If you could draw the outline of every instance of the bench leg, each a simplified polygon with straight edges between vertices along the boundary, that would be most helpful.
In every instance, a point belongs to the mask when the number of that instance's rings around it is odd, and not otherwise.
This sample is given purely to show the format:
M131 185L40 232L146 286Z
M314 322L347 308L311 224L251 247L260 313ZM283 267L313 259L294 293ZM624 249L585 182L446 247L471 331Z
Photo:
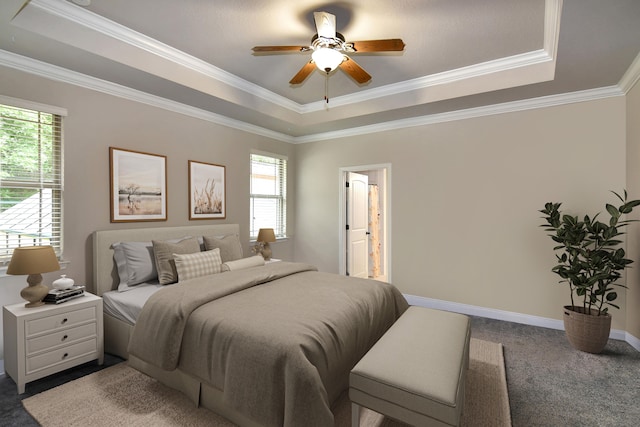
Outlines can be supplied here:
M356 404L357 403L352 403L352 427L359 427L360 425L360 405Z

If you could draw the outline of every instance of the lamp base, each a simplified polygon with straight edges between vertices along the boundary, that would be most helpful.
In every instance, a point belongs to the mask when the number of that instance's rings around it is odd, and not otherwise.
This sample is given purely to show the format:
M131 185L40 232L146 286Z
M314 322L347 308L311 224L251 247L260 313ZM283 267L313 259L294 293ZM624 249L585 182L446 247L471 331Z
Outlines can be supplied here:
M270 260L272 255L272 251L268 242L264 242L264 245L261 251L261 253L265 261L266 261Z
M23 299L30 301L24 307L31 308L38 307L44 305L44 302L42 301L49 292L49 288L45 285L42 284L42 274L32 274L27 277L28 286L21 290L20 294Z

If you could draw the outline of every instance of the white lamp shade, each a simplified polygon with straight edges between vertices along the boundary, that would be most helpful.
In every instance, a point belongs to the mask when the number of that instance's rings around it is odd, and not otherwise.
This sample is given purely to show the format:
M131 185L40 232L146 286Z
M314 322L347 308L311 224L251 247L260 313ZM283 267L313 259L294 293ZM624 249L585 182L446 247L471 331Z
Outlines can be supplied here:
M316 49L312 54L312 58L318 68L322 71L328 73L332 71L336 68L342 63L344 59L344 55L340 52L336 50L331 48L322 47Z

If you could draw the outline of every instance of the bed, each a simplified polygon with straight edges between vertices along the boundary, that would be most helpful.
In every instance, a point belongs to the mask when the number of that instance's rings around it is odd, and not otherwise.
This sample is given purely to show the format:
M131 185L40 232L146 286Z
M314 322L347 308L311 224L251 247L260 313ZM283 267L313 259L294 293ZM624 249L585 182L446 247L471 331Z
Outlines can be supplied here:
M182 392L196 404L205 406L241 426L259 426L334 425L330 407L348 386L348 373L353 366L407 308L407 303L397 289L389 284L319 272L314 266L300 263L277 262L258 266L191 278L152 290L134 323L105 312L105 351L127 358L131 366ZM185 236L218 235L237 235L239 230L236 224L100 231L94 234L94 282L99 296L118 289L118 270L114 263L112 245L117 242L179 239Z

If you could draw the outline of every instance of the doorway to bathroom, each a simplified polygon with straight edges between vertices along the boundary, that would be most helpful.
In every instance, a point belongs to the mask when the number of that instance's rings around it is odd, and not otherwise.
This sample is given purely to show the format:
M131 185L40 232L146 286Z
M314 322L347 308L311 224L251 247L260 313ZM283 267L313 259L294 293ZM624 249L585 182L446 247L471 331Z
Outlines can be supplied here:
M364 165L340 168L339 227L339 234L340 274L358 277L363 277L386 281L391 281L391 235L390 231L391 193L391 164L379 164L377 165Z

